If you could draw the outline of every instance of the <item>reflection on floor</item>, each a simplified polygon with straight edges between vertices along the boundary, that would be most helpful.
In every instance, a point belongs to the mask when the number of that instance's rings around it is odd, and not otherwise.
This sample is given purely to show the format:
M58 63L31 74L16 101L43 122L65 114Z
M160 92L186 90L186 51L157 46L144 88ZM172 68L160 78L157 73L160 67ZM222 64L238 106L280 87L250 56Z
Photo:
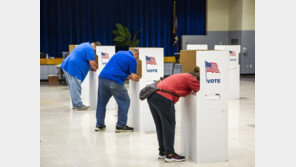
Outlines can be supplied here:
M140 133L136 132L132 133L118 134L114 132L117 119L117 115L115 110L107 111L106 118L106 123L107 129L103 132L94 132L95 122L95 111L91 110L85 111L79 111L70 109L70 100L68 86L49 86L43 83L40 87L40 132L40 150L40 162L42 167L79 167L91 167L100 166L105 167L114 166L129 167L148 166L155 167L159 166L186 167L192 166L199 167L255 167L255 114L254 109L255 101L255 86L254 77L246 76L242 76L241 81L241 98L237 100L233 100L229 101L229 148L228 154L229 158L228 162L210 163L196 164L189 160L184 162L172 163L166 163L162 160L157 159L158 151L157 141L155 132L147 133ZM177 153L180 152L180 113L177 109L176 114L176 130L175 149Z

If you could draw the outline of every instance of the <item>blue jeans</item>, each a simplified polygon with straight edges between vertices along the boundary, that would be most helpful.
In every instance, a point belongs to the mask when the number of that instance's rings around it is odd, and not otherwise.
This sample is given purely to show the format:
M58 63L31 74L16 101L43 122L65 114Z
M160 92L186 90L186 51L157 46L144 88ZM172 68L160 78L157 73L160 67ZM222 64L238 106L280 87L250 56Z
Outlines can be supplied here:
M124 85L114 82L116 81L106 79L99 77L98 92L97 106L96 115L97 121L96 126L99 127L105 125L105 121L106 106L108 102L112 95L114 97L118 105L118 120L116 126L121 127L126 126L128 110L130 105L130 99L127 91Z
M72 104L73 106L77 108L82 106L83 104L81 100L81 80L77 79L77 78L72 76L64 70L63 69L65 76L66 80L68 84L71 98Z

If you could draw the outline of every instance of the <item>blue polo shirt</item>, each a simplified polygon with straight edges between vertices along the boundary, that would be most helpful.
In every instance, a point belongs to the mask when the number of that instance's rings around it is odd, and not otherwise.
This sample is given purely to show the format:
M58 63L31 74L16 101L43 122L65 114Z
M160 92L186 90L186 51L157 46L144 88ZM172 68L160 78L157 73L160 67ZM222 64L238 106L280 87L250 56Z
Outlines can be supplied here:
M91 67L89 63L89 60L95 60L95 53L93 48L92 47L90 42L85 42L75 47L72 51L63 61L61 65L61 68L67 72L72 76L75 77L83 82L88 72Z
M131 51L119 51L111 57L111 58L103 69L99 76L100 77L106 79L112 80L118 83L123 85L125 83L124 82L130 73L132 73L136 74L137 63L135 57L134 59L133 55Z

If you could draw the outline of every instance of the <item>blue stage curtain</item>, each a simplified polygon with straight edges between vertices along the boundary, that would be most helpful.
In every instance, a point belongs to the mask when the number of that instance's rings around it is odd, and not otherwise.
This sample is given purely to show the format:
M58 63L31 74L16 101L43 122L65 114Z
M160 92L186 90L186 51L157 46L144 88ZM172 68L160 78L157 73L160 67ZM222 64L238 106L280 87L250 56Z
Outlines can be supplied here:
M164 47L164 52L165 56L171 56L177 51L175 46L173 46L172 25L173 27L173 0L41 0L40 7L40 50L47 53L53 57L62 57L61 51L68 51L68 44L79 44L88 41L90 42L99 41L104 45L114 45L113 41L114 37L111 31L115 29L115 23L120 23L128 27L131 32L134 33L141 29L139 36L140 40L140 46L145 47ZM178 23L179 49L181 41L181 35L205 35L206 29L206 0L176 0L176 4Z

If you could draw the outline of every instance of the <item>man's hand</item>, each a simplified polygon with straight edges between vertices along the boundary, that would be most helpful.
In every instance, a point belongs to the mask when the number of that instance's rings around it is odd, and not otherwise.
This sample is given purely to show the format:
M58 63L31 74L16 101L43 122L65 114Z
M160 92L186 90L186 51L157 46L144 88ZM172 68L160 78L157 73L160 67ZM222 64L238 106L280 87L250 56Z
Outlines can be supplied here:
M140 77L136 75L138 74L135 74L131 73L131 75L127 78L132 80L138 82L140 78Z
M98 66L96 62L91 60L89 60L89 65L90 63L91 69L92 71L96 71L98 68Z

